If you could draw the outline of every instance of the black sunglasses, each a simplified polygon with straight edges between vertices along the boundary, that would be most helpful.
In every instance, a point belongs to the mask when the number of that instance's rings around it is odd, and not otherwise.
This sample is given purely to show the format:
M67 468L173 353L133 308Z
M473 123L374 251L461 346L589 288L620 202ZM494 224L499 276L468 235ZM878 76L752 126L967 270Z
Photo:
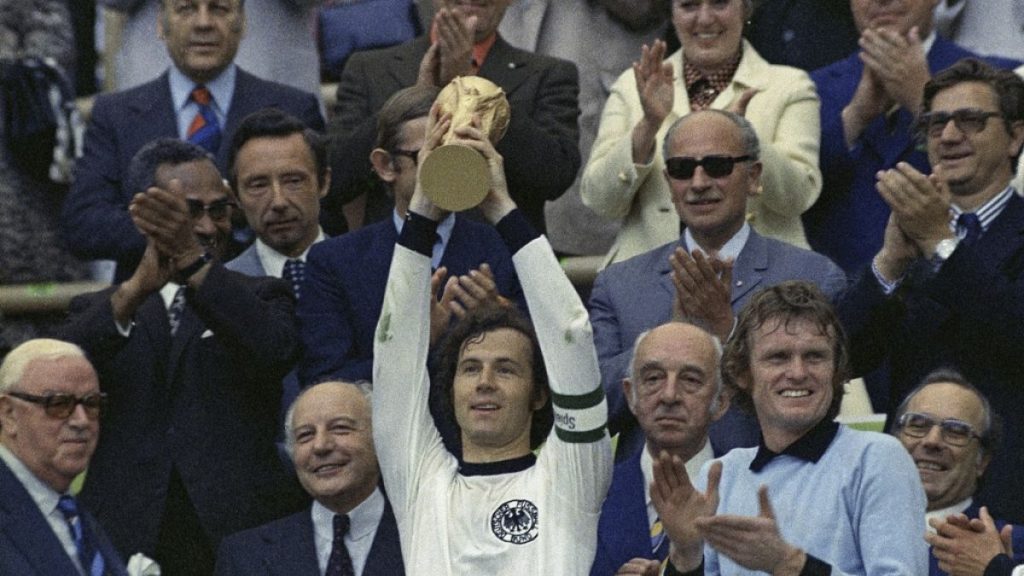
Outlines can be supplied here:
M752 160L752 155L746 155L734 157L719 155L710 155L699 159L691 157L674 157L665 159L666 171L671 178L678 180L688 180L692 178L698 166L702 167L707 175L712 178L721 178L732 174L736 163Z
M230 216L230 210L235 204L231 201L227 199L218 200L207 204L195 199L187 199L186 202L191 219L199 219L205 212L213 221L222 221Z
M94 393L79 397L69 394L60 393L41 396L21 392L13 391L6 394L10 396L31 403L42 405L46 414L54 418L63 419L68 418L74 411L77 405L81 404L85 410L87 417L91 419L97 419L105 410L108 401L106 393Z
M931 138L939 138L951 119L959 131L967 135L973 135L984 130L989 118L1001 116L1001 113L968 108L947 112L932 112L921 114L917 121L917 129L919 134L926 135Z

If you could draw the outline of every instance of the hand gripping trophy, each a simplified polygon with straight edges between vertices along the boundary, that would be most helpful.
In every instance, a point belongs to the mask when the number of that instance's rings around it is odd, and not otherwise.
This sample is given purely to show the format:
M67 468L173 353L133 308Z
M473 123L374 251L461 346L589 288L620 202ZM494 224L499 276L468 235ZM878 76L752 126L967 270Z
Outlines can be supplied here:
M427 197L438 207L453 212L465 210L477 206L487 194L490 183L490 177L486 160L476 151L464 145L450 143L456 128L472 124L474 117L478 117L480 130L488 136L492 144L496 144L504 135L509 123L510 108L503 90L488 80L475 75L454 78L440 93L435 102L439 105L441 113L451 114L451 124L439 147L426 158L419 173L422 188Z

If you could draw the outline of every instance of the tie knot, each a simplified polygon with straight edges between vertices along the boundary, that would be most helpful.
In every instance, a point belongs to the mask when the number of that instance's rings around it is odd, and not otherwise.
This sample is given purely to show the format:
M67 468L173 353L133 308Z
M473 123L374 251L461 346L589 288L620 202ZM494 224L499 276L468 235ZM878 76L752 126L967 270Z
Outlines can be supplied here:
M957 232L967 245L971 245L980 237L982 230L980 219L976 213L966 212L959 215L957 219Z
M191 91L191 99L201 106L209 106L212 100L212 96L208 88L202 85L198 85Z
M341 515L335 514L333 520L334 536L335 540L343 540L349 529L350 525L350 518L346 515Z
M79 515L79 512L76 500L71 496L66 494L61 496L60 497L57 506L58 510L62 513L67 521L71 521Z

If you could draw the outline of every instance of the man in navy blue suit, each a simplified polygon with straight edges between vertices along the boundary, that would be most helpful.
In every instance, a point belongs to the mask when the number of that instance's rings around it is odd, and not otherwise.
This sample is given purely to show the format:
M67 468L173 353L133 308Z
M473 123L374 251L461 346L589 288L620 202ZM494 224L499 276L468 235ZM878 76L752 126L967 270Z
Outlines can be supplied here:
M623 379L623 393L644 434L644 446L633 449L619 444L617 460L610 489L602 508L598 531L598 548L591 576L610 576L617 573L627 563L639 573L640 568L657 569L668 554L669 544L650 496L650 486L653 479L653 461L663 452L680 458L689 474L695 477L704 463L721 454L709 441L708 432L711 423L719 419L730 405L719 370L722 346L716 338L698 327L680 322L671 322L642 333L636 340L629 378Z
M380 473L372 436L370 386L364 382L354 384L333 381L325 382L304 390L287 412L285 424L286 445L302 486L315 499L312 508L227 538L220 547L216 570L218 576L287 576L333 574L352 574L366 576L401 576L404 572L397 526L391 507L379 486Z
M398 92L386 103L379 116L378 139L371 156L374 169L394 196L395 208L391 217L358 230L315 245L308 254L305 282L297 311L305 353L299 367L300 383L305 385L326 379L365 380L372 378L373 336L381 310L392 254L414 190L417 176L417 155L426 135L427 115L439 90L431 87L415 86ZM453 300L469 306L479 298L505 297L521 302L521 290L514 273L508 251L494 228L452 214L439 225L432 264L436 270L435 283L446 309ZM432 326L433 337L439 337L448 323L448 315L442 314ZM482 267L489 267L489 272L470 272Z
M81 258L116 260L116 281L129 277L144 253L146 241L134 227L126 209L132 196L142 190L130 190L124 178L133 155L144 145L157 137L177 137L199 143L214 155L222 173L226 168L231 133L242 119L251 113L267 107L280 108L298 117L310 127L322 131L324 124L317 100L313 95L250 75L233 63L245 26L244 0L195 0L188 2L162 1L156 30L167 46L173 65L160 78L132 89L98 97L85 138L84 156L77 161L75 180L63 210L64 233L70 248Z
M976 497L998 517L1017 524L1024 522L1024 501L1018 497L1020 477L1024 477L1024 421L1018 408L1024 404L1024 378L1020 360L1024 353L1024 201L1010 185L1024 139L1024 80L1010 71L996 69L969 58L934 76L925 87L919 128L933 171L927 175L905 162L879 174L876 192L891 209L881 249L840 300L839 311L851 343L851 361L855 375L865 375L884 363L889 365L888 380L868 381L869 391L891 419L904 396L933 369L952 365L986 395L1005 424L1005 449L994 455L988 467L988 479Z
M40 576L66 576L73 573L91 576L126 574L124 564L93 517L79 507L68 491L74 478L86 469L97 443L100 417L107 398L100 391L97 374L81 349L67 342L47 339L27 341L10 352L0 367L0 575L30 574Z
M922 89L930 77L965 57L978 56L935 34L933 27L933 9L939 0L850 0L855 23L860 34L860 50L841 60L811 73L821 100L821 120L822 134L820 161L824 181L821 197L803 216L806 233L812 248L831 258L849 274L867 263L880 247L889 209L874 191L875 173L904 161L923 171L928 170L928 161L913 135L913 121L921 109ZM1019 64L1005 59L991 58L990 63L1003 68L1012 68Z

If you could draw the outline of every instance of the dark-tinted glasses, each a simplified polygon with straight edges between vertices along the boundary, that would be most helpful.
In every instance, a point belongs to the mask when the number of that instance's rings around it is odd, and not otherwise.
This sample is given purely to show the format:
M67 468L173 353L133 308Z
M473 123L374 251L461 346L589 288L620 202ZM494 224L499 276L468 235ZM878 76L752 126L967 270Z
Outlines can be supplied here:
M216 221L222 221L230 216L230 209L235 205L230 199L224 199L205 204L196 199L187 199L186 202L191 219L197 219L201 218L204 212L209 215L210 219Z
M1001 113L969 108L965 108L949 112L932 112L921 114L917 121L917 129L920 134L933 138L939 138L951 119L959 131L967 135L972 135L980 132L985 129L988 118L1001 116Z
M935 425L939 426L942 440L951 446L966 446L974 437L982 441L982 436L976 432L971 424L957 419L950 419L939 420L927 414L910 412L902 415L898 421L899 430L908 436L916 438L924 438Z
M751 155L746 155L734 157L721 155L710 155L699 159L691 157L676 157L668 158L665 162L667 172L670 177L677 180L688 180L692 178L698 166L702 167L707 175L712 178L720 178L728 176L732 173L736 163L752 160Z
M74 412L76 405L81 404L85 410L87 417L91 419L97 419L104 411L107 404L107 395L103 393L94 393L79 397L69 394L50 394L43 396L34 395L21 392L13 391L6 394L10 396L31 403L42 405L46 414L54 418L63 419L67 418Z

